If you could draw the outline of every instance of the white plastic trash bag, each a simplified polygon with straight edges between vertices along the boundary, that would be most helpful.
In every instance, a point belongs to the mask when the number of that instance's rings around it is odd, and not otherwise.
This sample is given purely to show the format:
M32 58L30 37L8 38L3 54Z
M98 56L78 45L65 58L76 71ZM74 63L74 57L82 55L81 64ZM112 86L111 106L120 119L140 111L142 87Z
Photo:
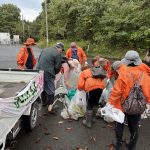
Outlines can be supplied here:
M70 104L69 105L68 111L72 119L77 120L79 119L77 118L83 117L85 114L85 109L81 106L76 105L76 96L74 96L73 99L72 99Z
M110 117L108 116L102 116L101 113L101 109L103 108L99 108L97 113L98 115L99 116L103 118L105 122L106 121L107 123L111 123L115 121Z
M108 117L117 122L122 123L124 122L125 114L120 110L116 108L112 105L108 103L107 103L105 107L101 109L101 115L105 117Z
M86 92L82 90L83 91L77 90L75 95L75 99L76 103L77 106L86 107Z
M103 91L100 98L99 103L103 105L105 101L107 104L107 101L112 90L113 86L113 84L111 80L109 79L108 78L106 85L106 87Z
M104 116L103 120L104 118L104 122L105 120L107 123L111 123L115 121L110 117L108 116Z
M61 112L61 117L64 119L69 119L69 116L67 110L64 108Z
M74 96L69 104L68 102L67 104L68 99L66 96L65 98L67 106L67 107L62 110L61 113L61 117L64 119L69 119L70 118L71 119L78 120L78 118L83 117L85 114L85 109L81 106L77 106L76 103L76 96Z
M141 116L142 119L150 118L150 104L147 104L147 107Z

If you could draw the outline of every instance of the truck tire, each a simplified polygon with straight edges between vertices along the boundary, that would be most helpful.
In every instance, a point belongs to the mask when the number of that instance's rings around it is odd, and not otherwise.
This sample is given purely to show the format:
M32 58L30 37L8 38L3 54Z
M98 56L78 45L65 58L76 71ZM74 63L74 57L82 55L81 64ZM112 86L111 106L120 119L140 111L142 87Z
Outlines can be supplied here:
M38 106L36 101L35 103L33 103L31 108L30 115L28 116L23 116L22 120L23 118L23 128L27 131L32 131L35 127L37 123L38 113Z

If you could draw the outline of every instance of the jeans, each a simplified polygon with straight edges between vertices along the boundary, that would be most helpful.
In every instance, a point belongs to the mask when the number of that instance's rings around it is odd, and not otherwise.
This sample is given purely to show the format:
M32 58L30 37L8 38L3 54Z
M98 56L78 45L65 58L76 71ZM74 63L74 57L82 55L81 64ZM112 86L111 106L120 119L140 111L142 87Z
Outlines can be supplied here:
M131 135L130 137L130 141L129 146L130 144L131 149L136 147L137 139L138 141L139 131L139 124L141 117L141 115L128 115L126 114L127 119L128 123L128 127ZM118 123L116 123L116 135L117 145L121 144L119 145L121 145L122 141L124 126L124 124Z

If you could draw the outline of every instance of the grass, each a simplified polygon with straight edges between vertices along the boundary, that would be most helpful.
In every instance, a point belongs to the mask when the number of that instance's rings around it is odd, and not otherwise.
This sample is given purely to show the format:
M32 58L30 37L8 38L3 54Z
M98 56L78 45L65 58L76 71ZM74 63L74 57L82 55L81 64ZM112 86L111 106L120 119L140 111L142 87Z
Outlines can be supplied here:
M126 52L130 49L126 48L108 48L104 46L101 45L101 46L93 44L92 44L88 41L84 41L80 40L82 41L76 41L78 45L84 49L86 53L89 57L93 57L97 55L101 55L99 56L112 59L121 59L125 56ZM57 42L61 42L64 43L65 47L65 51L66 50L70 47L70 43L73 41L66 40L62 40L56 41L57 40L52 40L50 41L48 46L54 46ZM137 50L139 53L141 58L143 59L147 51L143 49L139 49ZM43 40L44 41L39 41L38 43L38 47L42 48L42 49L46 47L46 39L45 41Z

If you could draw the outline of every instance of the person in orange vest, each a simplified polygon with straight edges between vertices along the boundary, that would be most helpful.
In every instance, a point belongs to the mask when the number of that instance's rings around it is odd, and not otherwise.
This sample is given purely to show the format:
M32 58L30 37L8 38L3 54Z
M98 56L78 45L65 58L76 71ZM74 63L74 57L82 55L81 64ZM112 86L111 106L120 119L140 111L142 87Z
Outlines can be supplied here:
M70 47L66 52L66 56L69 60L69 58L76 59L81 63L79 64L83 64L83 60L85 64L89 64L87 62L87 58L85 53L83 49L77 46L78 45L74 42L73 41L70 45Z
M89 128L93 127L92 126L92 123L95 122L95 118L97 111L98 107L98 103L103 90L105 87L105 81L103 79L99 78L94 78L92 75L91 68L89 67L85 67L83 68L87 68L81 72L79 78L77 88L79 90L84 90L87 94L86 93L87 103L87 108L86 117L84 121L83 119L83 125ZM94 66L96 60L94 58L94 62L92 59L93 66L96 67L98 66Z
M94 58L98 60L94 63L101 66L103 67L103 68L107 73L107 78L111 78L112 74L111 65L110 61L106 59L99 56L97 56Z
M116 81L118 77L121 72L125 72L127 70L127 66L126 65L121 63L121 61L117 61L113 62L113 64L111 66L112 77L111 75L112 78L113 76Z
M36 60L34 55L33 52L32 48L29 46L34 45L36 45L35 41L33 40L35 39L29 38L28 38L24 44L24 46L20 48L19 53L17 55L17 62L18 68L22 70L27 69L33 69L36 64Z
M124 112L123 107L122 109L122 104L128 97L130 93L131 89L136 81L138 81L141 76L141 79L139 83L143 93L146 99L147 103L150 103L150 80L149 76L145 73L142 72L138 67L142 62L140 58L138 53L135 51L132 50L127 52L124 58L121 62L127 65L127 68L125 68L121 70L122 67L120 65L118 77L112 90L110 96L108 100L108 103L112 105L116 108L119 109ZM125 114L126 118L127 118L129 130L131 135L130 138L130 142L127 144L126 145L129 150L135 150L137 141L138 139L138 135L139 123L142 115L138 114L133 115ZM122 145L123 141L122 136L123 136L124 124L118 123L117 121L116 126L116 131L115 129L116 135L116 142L114 145L115 149L117 150L121 150Z
M124 71L128 68L125 63L124 65L123 62L120 61L116 61L112 64L111 69L112 67L112 76L115 76L116 74L117 72L117 75L120 71ZM135 67L137 68L144 73L146 73L149 77L150 75L150 69L146 64L142 63L141 63L137 66Z
M34 43L31 45L36 45L34 38L30 35L28 39L26 41L30 43Z

